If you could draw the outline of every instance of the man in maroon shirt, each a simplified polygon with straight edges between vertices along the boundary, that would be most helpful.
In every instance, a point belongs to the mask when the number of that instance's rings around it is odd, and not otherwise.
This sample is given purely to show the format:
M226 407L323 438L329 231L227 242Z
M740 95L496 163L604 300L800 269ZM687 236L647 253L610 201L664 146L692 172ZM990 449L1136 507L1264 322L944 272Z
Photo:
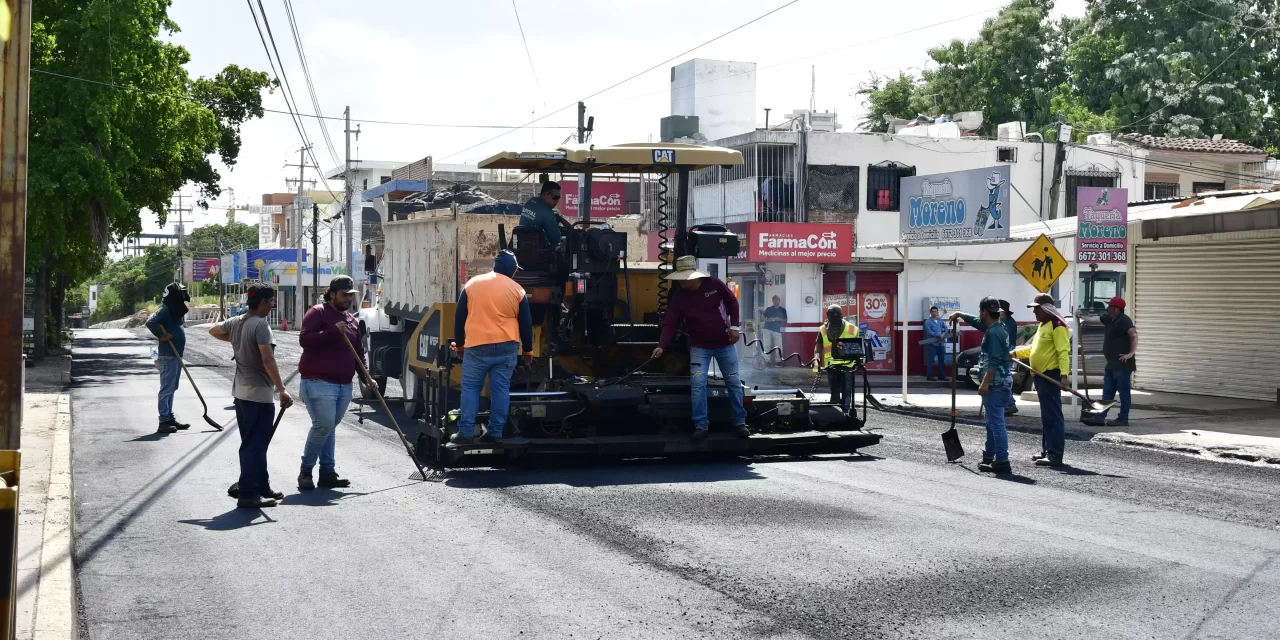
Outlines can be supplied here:
M311 307L304 316L298 341L303 350L299 365L302 378L300 391L313 423L303 451L298 487L301 491L315 489L317 485L312 479L312 470L318 459L320 466L319 487L342 488L350 486L350 481L337 475L335 462L336 427L346 412L352 395L352 379L356 372L356 363L343 337L344 333L363 361L365 357L357 320L349 311L356 290L351 276L341 275L332 279L325 297L328 302ZM366 380L366 385L373 386L372 381Z
M747 415L744 407L744 393L739 377L736 344L740 336L738 300L725 283L697 270L695 256L683 256L677 259L674 272L665 278L678 283L680 287L672 292L670 304L666 313L659 346L651 354L654 359L660 358L673 339L681 320L685 321L685 328L689 336L690 354L692 418L695 428L692 438L701 440L707 436L709 425L707 403L708 372L712 358L717 361L723 375L731 406L736 434L744 439L751 435L746 422Z

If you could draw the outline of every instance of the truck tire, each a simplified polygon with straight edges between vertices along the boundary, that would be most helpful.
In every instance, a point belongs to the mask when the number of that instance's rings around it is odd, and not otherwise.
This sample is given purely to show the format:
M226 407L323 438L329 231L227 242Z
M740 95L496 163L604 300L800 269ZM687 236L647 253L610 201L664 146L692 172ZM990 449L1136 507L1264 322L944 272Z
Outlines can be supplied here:
M423 381L414 374L408 367L408 357L403 358L405 363L401 379L401 385L403 389L404 409L407 415L414 420L420 419L424 415L425 410Z

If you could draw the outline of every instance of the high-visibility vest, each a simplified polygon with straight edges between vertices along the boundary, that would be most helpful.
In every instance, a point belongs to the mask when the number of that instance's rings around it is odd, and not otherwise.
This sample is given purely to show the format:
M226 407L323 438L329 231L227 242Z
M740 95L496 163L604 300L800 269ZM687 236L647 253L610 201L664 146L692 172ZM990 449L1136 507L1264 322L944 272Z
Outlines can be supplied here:
M828 325L824 322L819 329L819 334L823 349L823 357L824 367L830 367L833 362L841 364L852 364L852 361L842 360L834 360L832 356L832 340L828 338L826 331ZM852 324L847 321L842 321L844 326L841 335L837 336L837 339L848 338L857 338L859 334L859 330L857 326Z

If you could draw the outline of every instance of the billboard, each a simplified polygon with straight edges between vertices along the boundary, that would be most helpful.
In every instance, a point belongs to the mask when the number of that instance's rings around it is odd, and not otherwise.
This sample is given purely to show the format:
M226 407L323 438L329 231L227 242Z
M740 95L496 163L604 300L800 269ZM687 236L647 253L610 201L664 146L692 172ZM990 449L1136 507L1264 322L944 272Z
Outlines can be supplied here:
M1077 194L1077 262L1083 264L1116 263L1127 263L1128 231L1127 188L1094 187L1079 187Z
M847 264L851 262L853 250L853 226L848 224L802 223L773 223L747 222L745 250L747 262L810 263L830 263Z
M239 252L234 254L225 255L221 257L220 274L222 284L236 284L245 278L245 252Z
M216 258L202 258L191 260L190 270L188 272L190 282L203 282L207 280L217 280L220 267L220 260Z
M269 247L274 246L277 240L277 231L274 225L274 216L282 213L282 207L279 205L249 205L249 214L259 216L259 247Z
M910 245L945 244L1008 239L1010 228L1010 168L1006 166L993 167L921 176L905 177L901 179L899 236L902 243Z
M592 197L591 215L593 219L612 217L625 214L625 183L619 182L591 181ZM578 197L578 181L561 181L563 199L560 208L561 215L572 220L579 216Z
M258 280L262 278L262 272L267 263L274 262L282 262L293 264L297 261L298 249L257 249L244 251L246 268L244 278L251 280ZM308 260L305 248L303 254L303 261Z

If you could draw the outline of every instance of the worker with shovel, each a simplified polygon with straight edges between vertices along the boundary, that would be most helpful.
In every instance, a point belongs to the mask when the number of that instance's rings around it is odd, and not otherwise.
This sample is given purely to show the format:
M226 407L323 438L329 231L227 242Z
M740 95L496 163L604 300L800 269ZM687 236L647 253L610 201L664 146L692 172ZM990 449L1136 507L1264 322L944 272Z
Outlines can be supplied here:
M299 342L303 350L299 363L299 370L302 378L300 390L312 422L302 456L298 485L299 490L313 490L318 484L313 480L312 471L318 460L320 467L318 486L325 488L344 488L350 486L350 481L338 475L335 462L336 428L346 413L353 391L352 380L356 372L356 362L343 339L344 335L355 348L362 363L365 357L358 322L349 309L357 292L353 279L345 274L331 279L324 303L315 305L307 311L302 321ZM364 380L368 388L376 386L371 380Z
M1061 467L1065 446L1065 421L1062 407L1061 390L1070 390L1070 381L1064 374L1071 371L1070 364L1071 337L1065 321L1055 305L1053 297L1046 293L1041 293L1027 306L1033 309L1039 324L1036 334L1024 345L1015 349L1012 355L1017 358L1030 358L1030 368L1040 374L1033 377L1040 405L1043 437L1043 451L1032 458L1037 466Z
M146 326L160 341L157 351L156 365L160 375L160 386L158 400L159 423L157 432L167 434L187 429L191 425L177 421L173 411L173 401L182 373L181 360L185 347L185 324L184 317L188 311L186 303L191 300L187 290L181 283L174 282L166 287L161 306L147 319Z
M1009 377L1010 357L1007 330L1002 322L1002 312L999 299L987 296L979 304L980 313L977 319L981 324L984 332L978 366L983 375L979 390L985 410L986 442L979 471L992 473L1011 473L1011 467L1008 456L1008 439L1004 410L1009 398ZM954 314L952 320L965 314Z
M280 375L274 355L273 335L265 318L275 308L276 298L274 289L265 283L255 283L247 289L247 313L210 327L210 336L232 344L236 363L232 391L241 440L239 451L240 471L237 502L238 508L257 508L275 506L284 495L270 488L267 466L267 451L273 435L274 400L277 391L282 409L290 407L293 401Z

